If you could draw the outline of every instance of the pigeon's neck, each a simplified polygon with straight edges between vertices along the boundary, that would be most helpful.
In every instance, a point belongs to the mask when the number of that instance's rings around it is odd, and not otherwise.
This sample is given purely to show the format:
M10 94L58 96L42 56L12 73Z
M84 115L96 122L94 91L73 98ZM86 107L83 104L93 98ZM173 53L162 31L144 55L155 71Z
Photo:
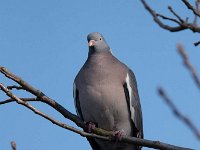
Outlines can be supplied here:
M110 63L108 62L111 62L113 58L113 54L112 56L111 52L107 52L109 51L105 52L102 52L97 54L97 53L90 55L88 57L86 61L87 66L94 68L99 69L108 64Z
M111 49L110 48L102 50L96 50L93 48L89 48L88 57L89 57L93 56L98 55L111 54Z

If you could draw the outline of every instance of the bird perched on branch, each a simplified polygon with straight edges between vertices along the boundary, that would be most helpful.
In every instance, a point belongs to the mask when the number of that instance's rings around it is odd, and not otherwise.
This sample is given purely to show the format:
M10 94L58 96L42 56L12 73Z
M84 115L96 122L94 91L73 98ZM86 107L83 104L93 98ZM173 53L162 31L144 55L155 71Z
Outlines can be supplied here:
M142 114L139 96L138 93L136 80L133 72L124 64L117 59L111 52L110 48L101 34L97 32L92 32L87 37L89 49L88 57L85 63L77 75L74 82L74 97L76 110L79 117L84 121L88 123L88 131L89 131L96 126L103 129L112 131L119 141L123 136L131 136L141 138L143 138L143 131ZM87 138L93 150L138 150L142 148L132 144L128 144L120 142L115 142L105 141L97 139L91 138Z

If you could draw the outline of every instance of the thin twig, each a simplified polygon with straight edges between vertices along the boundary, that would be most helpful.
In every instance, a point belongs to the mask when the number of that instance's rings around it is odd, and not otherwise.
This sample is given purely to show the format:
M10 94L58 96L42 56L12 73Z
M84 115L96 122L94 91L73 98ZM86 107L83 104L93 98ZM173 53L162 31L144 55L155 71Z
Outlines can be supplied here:
M182 0L182 2L186 5L188 9L192 10L192 12L196 15L200 17L200 12L193 7L188 1L189 0Z
M23 87L15 85L11 85L13 86L8 86L6 87L10 90L14 89L21 90L21 89L24 90Z
M63 128L67 129L76 133L81 134L79 133L83 131L79 130L78 130L73 127L67 125L56 120L41 112L31 105L26 101L23 101L23 100L19 98L15 95L7 88L1 83L0 84L0 89L5 92L6 95L17 102L17 103L26 107L32 111L36 114L39 115L44 118L52 122L52 123L57 125Z
M146 2L145 0L141 0L141 1L145 8L152 16L155 22L162 28L168 30L172 32L175 32L187 29L186 27L182 26L172 27L163 23L158 17L156 11L155 11L152 9L151 8Z
M200 41L196 42L195 41L194 45L197 46L200 44Z
M14 81L24 88L24 89L32 94L38 98L36 99L38 99L44 103L45 103L52 107L59 112L66 118L73 121L74 122L80 127L82 128L86 128L86 127L82 120L78 117L67 110L64 107L54 100L45 95L44 93L37 89L33 87L25 81L21 79L21 78L10 72L4 67L1 67L0 65L0 72L10 79Z
M167 17L161 14L157 13L157 16L161 17L163 19L171 21L176 23L180 25L181 23L175 19Z
M16 142L14 141L12 141L11 144L12 150L17 150Z
M28 101L23 101L23 100L19 98L15 95L7 88L1 83L0 84L0 89L9 97L13 100L14 100L19 104L24 106L32 111L36 114L48 120L54 124L56 124L58 126L63 128L74 132L81 135L81 136L86 137L93 137L105 140L110 140L110 139L100 135L90 134L75 128L66 124L60 122L45 114L38 110L27 102Z
M173 15L182 23L184 23L184 20L175 12L171 6L168 6L168 8Z
M193 25L197 27L198 25L198 18L200 17L195 14L194 18ZM199 1L197 0L195 3L196 9L199 13Z
M36 98L19 98L22 100L27 102L32 101L40 101ZM12 102L15 102L15 100L10 98L9 99L2 101L0 101L0 105Z
M200 133L196 126L193 124L191 120L180 112L176 107L172 101L167 95L164 90L160 87L159 89L158 87L158 92L159 94L167 104L170 108L176 117L182 121L183 123L187 125L198 139L199 141L200 139Z
M184 48L181 44L178 44L177 47L177 49L179 53L183 60L183 62L186 68L188 69L192 76L198 88L200 89L200 79L195 69L191 63L190 62L187 54Z

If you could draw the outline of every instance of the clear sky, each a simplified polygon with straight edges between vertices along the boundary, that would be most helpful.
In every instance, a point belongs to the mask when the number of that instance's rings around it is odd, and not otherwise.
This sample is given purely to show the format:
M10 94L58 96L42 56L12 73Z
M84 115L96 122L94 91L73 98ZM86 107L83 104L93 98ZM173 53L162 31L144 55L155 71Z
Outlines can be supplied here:
M0 65L4 66L27 81L50 97L57 101L73 113L75 113L72 91L73 80L86 59L88 50L86 38L87 34L94 31L101 32L104 36L112 49L115 56L128 65L135 73L138 83L139 92L143 111L144 133L146 139L157 140L177 145L199 149L199 142L188 128L176 118L158 95L156 90L158 86L163 86L178 108L185 114L190 117L200 130L200 92L195 85L187 70L183 67L181 59L176 50L176 44L180 42L185 45L191 61L200 73L200 67L199 58L200 54L199 47L194 47L192 43L199 40L198 34L194 34L189 31L185 31L178 33L171 33L160 28L154 22L139 0L109 0L105 1L101 0L68 1L64 0L55 1L51 0L20 0L16 1L8 0L4 1L0 0ZM80 149L87 150L91 149L86 139L76 134L56 126L50 122L36 115L22 106L14 103L0 106L0 150L10 150L10 141L15 140L17 143L18 150L53 150ZM167 6L171 4L175 10L186 18L186 15L191 15L184 5L180 2L171 0L161 1L148 1L153 8L168 15ZM68 124L75 125L47 106L43 104L33 103L36 108L59 120ZM14 84L1 75L0 82L7 84ZM0 100L6 99L6 96L0 91ZM26 94L15 91L20 96L31 96Z

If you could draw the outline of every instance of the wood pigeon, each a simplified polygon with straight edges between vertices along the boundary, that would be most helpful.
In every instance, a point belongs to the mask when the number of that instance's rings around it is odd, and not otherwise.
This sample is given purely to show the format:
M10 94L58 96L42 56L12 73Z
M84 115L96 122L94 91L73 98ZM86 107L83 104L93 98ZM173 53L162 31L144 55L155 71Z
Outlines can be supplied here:
M77 113L80 118L85 122L92 122L98 125L98 127L107 130L111 130L115 132L121 131L127 136L131 136L141 138L143 138L143 131L142 114L139 96L138 93L136 80L133 72L124 64L117 59L112 53L110 48L101 34L97 32L92 32L87 37L89 49L88 57L85 63L77 75L74 81L74 100ZM141 149L141 147L129 144L119 142L115 142L105 141L97 139L91 138L87 138L93 150L137 150Z

